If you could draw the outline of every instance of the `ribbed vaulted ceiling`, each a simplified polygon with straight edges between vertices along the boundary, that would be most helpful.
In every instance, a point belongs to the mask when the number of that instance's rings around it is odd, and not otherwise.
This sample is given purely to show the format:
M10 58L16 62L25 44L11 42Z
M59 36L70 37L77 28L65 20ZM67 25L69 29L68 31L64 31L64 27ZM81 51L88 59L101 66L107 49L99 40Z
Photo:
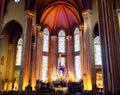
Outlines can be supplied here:
M66 30L71 29L73 26L78 25L79 25L80 21L80 17L78 11L71 5L65 2L57 2L47 7L43 12L42 16L40 20L40 23L44 24L42 25L46 25L50 28L48 29L55 30L55 31L60 28L64 28Z

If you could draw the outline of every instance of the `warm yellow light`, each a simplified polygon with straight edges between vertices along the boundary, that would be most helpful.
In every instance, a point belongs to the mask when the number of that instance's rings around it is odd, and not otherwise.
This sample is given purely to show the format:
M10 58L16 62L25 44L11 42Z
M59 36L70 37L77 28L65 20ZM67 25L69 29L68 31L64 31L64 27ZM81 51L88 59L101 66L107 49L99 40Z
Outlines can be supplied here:
M25 90L25 87L29 86L28 85L28 79L26 74L23 79L23 85L22 89Z
M25 86L26 88L28 84L27 83L26 81L23 85L23 90L25 90Z
M92 90L92 85L90 80L88 79L86 83L84 83L84 90Z
M84 90L92 90L92 83L91 78L89 74L88 74L86 75L85 75L83 80L84 84Z
M35 90L36 83L35 78L32 80L32 84L31 87L32 85L32 90Z
M69 78L70 82L75 82L75 80L73 72L69 72Z

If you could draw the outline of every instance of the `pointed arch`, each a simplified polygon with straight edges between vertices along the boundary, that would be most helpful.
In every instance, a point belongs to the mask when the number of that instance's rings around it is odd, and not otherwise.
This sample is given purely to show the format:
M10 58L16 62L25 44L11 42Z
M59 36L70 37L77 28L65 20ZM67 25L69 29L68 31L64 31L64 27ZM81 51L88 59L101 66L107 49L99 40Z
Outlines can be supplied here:
M75 52L80 51L80 40L79 31L80 33L78 26L76 29L75 27L74 34L74 50Z
M77 80L78 82L81 78L81 64L80 57L80 53L77 52L80 52L80 34L79 33L80 31L78 27L76 27L74 31L74 50L75 54L74 59L75 73L76 82ZM76 53L77 53L77 54L76 55Z
M44 31L43 44L43 50L44 52L48 52L49 48L49 32L48 28L44 28L43 33Z
M96 36L94 40L94 46L95 58L95 65L102 65L101 50L100 37L101 36Z
M48 28L44 28L43 33L44 33L43 38L43 52L44 52L42 56L42 69L41 74L42 76L41 77L42 81L46 82L48 78L48 59L49 45L49 32ZM47 54L44 54L45 53Z
M60 30L58 34L58 52L61 53L65 53L65 32L62 30Z

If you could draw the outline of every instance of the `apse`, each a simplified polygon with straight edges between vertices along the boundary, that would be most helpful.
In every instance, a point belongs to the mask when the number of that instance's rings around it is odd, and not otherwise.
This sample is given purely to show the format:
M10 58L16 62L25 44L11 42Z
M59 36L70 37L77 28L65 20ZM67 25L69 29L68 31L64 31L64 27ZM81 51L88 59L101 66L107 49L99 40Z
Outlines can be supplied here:
M58 29L58 32L60 28L62 28L69 31L70 30L74 28L74 26L78 26L80 23L80 19L78 11L71 5L65 2L64 2L60 1L62 2L58 2L54 4L53 4L45 9L43 12L43 14L40 20L40 23L44 26L48 26L50 31L53 30L53 31L57 31Z

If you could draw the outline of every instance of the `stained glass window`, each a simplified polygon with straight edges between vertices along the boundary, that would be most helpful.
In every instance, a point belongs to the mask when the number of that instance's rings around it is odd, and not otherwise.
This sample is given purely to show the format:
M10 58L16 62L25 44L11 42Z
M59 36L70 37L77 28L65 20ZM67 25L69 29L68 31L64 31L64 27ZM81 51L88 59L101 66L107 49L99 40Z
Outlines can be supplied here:
M44 32L43 45L43 50L44 52L48 52L49 46L49 31L46 27L44 30Z
M61 57L58 61L60 67L61 66L65 67L65 57Z
M100 38L99 36L96 36L94 40L94 46L95 58L95 64L97 65L101 65L102 63L101 55L101 51Z
M48 57L47 56L43 56L42 61L42 81L47 81L48 73Z
M74 48L75 52L78 51L80 51L80 39L79 32L79 28L76 28L74 32Z
M17 47L16 60L16 66L20 66L21 64L21 60L22 48L22 38L21 38L18 40Z
M75 56L75 76L78 81L81 77L81 68L80 63L81 65L80 60L80 56L78 55L79 56Z
M65 32L62 30L61 30L58 35L58 52L61 53L65 53Z

